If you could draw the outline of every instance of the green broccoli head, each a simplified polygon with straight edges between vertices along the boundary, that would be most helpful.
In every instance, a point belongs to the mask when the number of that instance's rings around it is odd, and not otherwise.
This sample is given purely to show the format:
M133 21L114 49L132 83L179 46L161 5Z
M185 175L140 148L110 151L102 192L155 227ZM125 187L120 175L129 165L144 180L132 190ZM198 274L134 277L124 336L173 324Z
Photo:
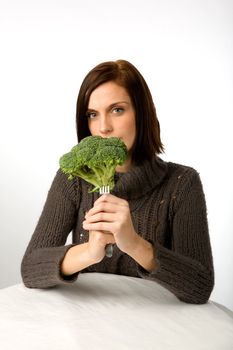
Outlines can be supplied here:
M114 175L117 166L123 164L127 158L128 153L127 148L123 141L116 137L104 138L97 136L88 136L81 141L80 143L73 147L69 153L65 154L61 157L59 162L61 170L68 175L68 179L72 179L77 176L92 184L95 188L90 192L98 192L102 186L109 186L110 190L112 190L114 186Z

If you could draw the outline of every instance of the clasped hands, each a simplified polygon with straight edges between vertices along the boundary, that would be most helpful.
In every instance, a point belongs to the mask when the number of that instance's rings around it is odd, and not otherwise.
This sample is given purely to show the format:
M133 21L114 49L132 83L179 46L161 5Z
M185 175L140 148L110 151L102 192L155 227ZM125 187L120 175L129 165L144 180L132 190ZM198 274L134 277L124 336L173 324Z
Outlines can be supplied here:
M89 231L88 251L90 256L96 263L101 261L105 255L105 248L108 243L116 244L120 250L130 255L135 250L138 243L139 235L135 232L132 221L128 202L111 194L101 195L95 202L94 205L86 214L83 223L83 228Z

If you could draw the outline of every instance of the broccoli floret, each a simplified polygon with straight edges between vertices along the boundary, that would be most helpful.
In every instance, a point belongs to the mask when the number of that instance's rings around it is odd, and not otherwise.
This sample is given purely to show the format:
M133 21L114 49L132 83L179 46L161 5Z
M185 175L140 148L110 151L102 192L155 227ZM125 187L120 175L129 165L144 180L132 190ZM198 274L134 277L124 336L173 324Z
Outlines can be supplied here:
M72 179L77 176L92 184L95 188L90 192L98 192L102 186L109 186L110 190L112 190L114 186L114 175L117 166L123 164L127 158L127 148L123 141L116 137L104 138L97 136L89 136L85 138L78 144L72 148L70 152L65 154L61 157L59 162L61 170L68 175L68 179Z

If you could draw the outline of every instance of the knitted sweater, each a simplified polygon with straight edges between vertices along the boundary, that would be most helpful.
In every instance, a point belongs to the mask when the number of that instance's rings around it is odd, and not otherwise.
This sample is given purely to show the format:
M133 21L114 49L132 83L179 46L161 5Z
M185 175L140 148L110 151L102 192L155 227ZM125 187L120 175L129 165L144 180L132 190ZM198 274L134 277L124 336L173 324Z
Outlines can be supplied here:
M117 196L128 201L135 231L154 246L156 261L156 267L154 271L148 272L129 256L120 251L115 244L112 258L105 257L101 262L86 268L81 272L99 272L125 275L153 280L161 284L177 296L182 301L192 303L206 303L214 286L214 275L211 249L208 228L205 199L199 175L195 170L189 167L164 161L156 156L151 162L145 161L143 165L133 167L128 173L116 173L116 184L112 193ZM83 243L88 241L88 232L83 229L82 224L86 212L92 207L94 202L98 197L98 193L89 193L90 185L79 177L70 181L59 169L49 191L40 219L22 260L21 271L24 284L30 288L47 288L61 284L74 282L78 278L78 273L68 276L62 276L60 269L61 263L67 251L74 245ZM66 238L72 230L72 244L66 246Z

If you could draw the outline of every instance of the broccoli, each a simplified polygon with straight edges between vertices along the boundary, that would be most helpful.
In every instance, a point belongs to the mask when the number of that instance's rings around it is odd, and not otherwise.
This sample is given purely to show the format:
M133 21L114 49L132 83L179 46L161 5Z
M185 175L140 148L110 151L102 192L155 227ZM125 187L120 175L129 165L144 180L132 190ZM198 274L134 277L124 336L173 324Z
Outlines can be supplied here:
M95 188L91 192L98 192L102 186L109 186L110 190L112 190L114 186L114 176L116 167L123 164L127 158L127 148L123 141L116 137L104 138L100 136L89 136L85 138L78 144L72 148L70 152L65 154L61 157L59 162L61 170L68 175L68 179L72 180L73 178L77 176L92 184Z

